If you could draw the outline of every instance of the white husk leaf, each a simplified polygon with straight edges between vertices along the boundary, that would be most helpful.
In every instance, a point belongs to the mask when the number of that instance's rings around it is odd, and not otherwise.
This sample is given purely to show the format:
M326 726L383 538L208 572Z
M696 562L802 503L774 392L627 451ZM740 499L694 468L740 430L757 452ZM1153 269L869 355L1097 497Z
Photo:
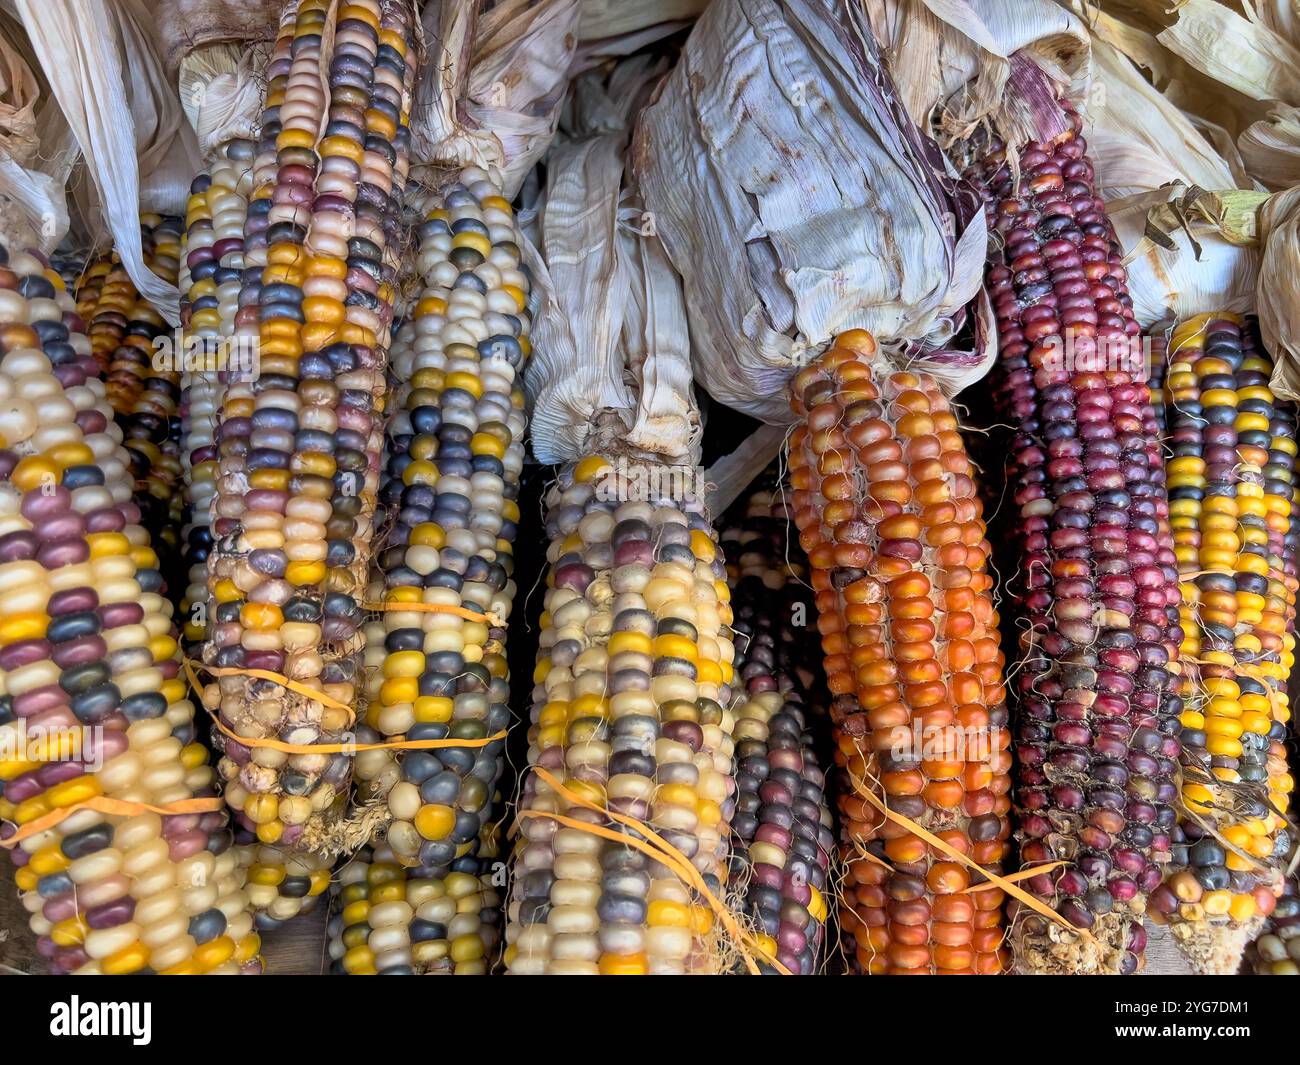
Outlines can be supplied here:
M616 417L624 432L631 426L635 399L624 380L618 345L621 320L614 311L622 293L616 229L619 191L623 168L621 134L611 133L556 147L549 155L547 189L540 216L538 249L544 260L541 286L548 295L542 315L533 323L533 355L526 369L525 380L533 407L530 426L533 451L542 462L562 462L586 453L588 435L597 417Z
M637 411L627 440L637 450L664 456L670 461L694 466L699 461L703 428L693 389L690 336L681 281L656 234L645 231L646 214L631 195L619 212L619 243L625 286L621 340L626 364L635 384Z
M1239 144L1242 156L1251 173L1265 186L1274 190L1286 189L1300 183L1300 108L1287 103L1276 103L1270 109L1268 119L1254 123L1240 135Z
M269 52L263 43L215 43L195 50L181 59L179 71L179 90L186 117L196 133L202 157L206 162L228 142L237 139L256 139L265 90L264 71Z
M67 175L58 159L49 164L43 157L37 121L49 111L40 104L40 83L16 47L0 35L0 240L12 250L30 247L49 253L68 229L67 205L63 186Z
M630 56L687 27L706 8L707 0L582 0L579 39L571 74L576 74L595 68L607 60Z
M175 71L182 67L185 58L198 51L214 45L231 44L243 46L251 42L273 42L276 35L282 4L260 0L162 0L157 9L160 45L168 71Z
M1093 76L1096 88L1090 95L1088 140L1097 166L1098 189L1104 200L1110 201L1179 181L1208 189L1231 188L1248 179L1244 173L1235 170L1211 146L1182 111L1170 104L1138 71L1126 57L1103 40L1092 39Z
M928 129L941 108L946 132L952 138L965 137L977 123L999 111L1007 100L1006 83L1010 73L1009 56L1023 50L1074 101L1084 97L1089 83L1087 35L1082 22L1050 0L866 0L865 4L878 40L888 53L891 72L912 118L923 129Z
M1239 15L1215 0L1184 0L1177 7L1177 17L1173 25L1157 34L1157 39L1172 52L1219 82L1254 100L1300 103L1300 51L1266 26Z
M1178 320L1210 311L1248 313L1254 310L1256 285L1260 263L1259 245L1233 242L1254 239L1254 234L1237 230L1238 218L1211 221L1206 215L1218 215L1218 198L1211 197L1204 214L1195 209L1196 194L1189 199L1184 185L1173 185L1108 203L1107 208L1125 255L1130 293L1138 321L1145 330L1171 314ZM1263 194L1245 193L1256 207ZM1253 229L1253 209L1249 213Z
M684 23L696 18L706 7L708 0L582 0L579 38L584 42L634 34L669 23Z
M504 0L485 14L477 15L477 4L447 0L433 0L424 9L422 20L428 52L424 75L417 84L411 124L413 172L433 188L439 184L439 172L477 165L499 177L506 198L514 198L525 176L553 139L577 39L580 0Z
M1300 273L1296 268L1297 249L1300 245L1300 186L1272 196L1259 211L1259 234L1263 247L1256 306L1262 337L1275 362L1272 384L1275 391L1286 399L1300 400Z
M197 142L183 115L176 92L168 82L150 25L151 11L139 0L84 4L70 0L14 0L39 61L83 152L112 235L114 246L138 291L172 324L179 324L179 295L176 287L161 280L145 266L141 247L139 213L143 211L183 212L192 175L198 168Z
M617 451L677 464L697 464L702 427L692 388L689 333L681 284L636 197L636 190L625 186L625 159L630 119L662 67L635 56L614 68L608 79L587 74L576 83L566 112L565 135L547 157L547 187L534 209L520 214L526 238L537 243L537 289L546 296L544 309L533 321L534 354L524 378L533 407L531 430L533 451L542 462L563 462L593 451Z
M901 107L892 110L866 57L870 33L856 8L844 20L816 0L715 0L696 25L658 100L642 112L633 140L633 164L647 208L672 262L684 279L697 377L717 400L771 422L790 421L787 380L837 335L850 328L867 328L902 359L921 357L952 392L986 373L992 351L953 354L954 317L979 291L988 232L981 211L954 237L949 206L941 192L917 134L900 127Z

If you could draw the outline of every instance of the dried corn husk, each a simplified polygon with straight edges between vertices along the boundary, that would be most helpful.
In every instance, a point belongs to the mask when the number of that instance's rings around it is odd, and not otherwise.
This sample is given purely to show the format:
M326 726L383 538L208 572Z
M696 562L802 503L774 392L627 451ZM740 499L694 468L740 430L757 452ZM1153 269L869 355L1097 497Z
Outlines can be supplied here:
M1215 149L1185 114L1167 100L1140 73L1122 52L1095 36L1091 42L1094 83L1086 98L1086 115L1089 121L1089 140L1097 165L1098 185L1104 200L1111 201L1179 182L1205 189L1228 189L1252 185L1238 155L1228 140L1228 158Z
M1184 0L1177 7L1174 23L1156 35L1161 44L1214 80L1256 101L1300 101L1300 50L1264 24L1237 13L1216 0Z
M596 67L610 59L629 56L687 27L707 7L707 0L583 0L579 29L579 43L575 56L573 73L577 74Z
M862 10L852 6L843 13L818 0L715 0L696 25L658 100L642 112L633 140L633 166L655 228L684 282L698 378L716 399L773 423L790 420L786 380L844 329L863 327L891 345L900 358L921 358L954 392L984 374L994 354L981 327L973 341L956 340L980 287L987 232L983 214L956 196L935 146L915 131L882 68Z
M1252 179L1273 190L1300 183L1300 125L1295 110L1300 104L1300 37L1290 0L1183 0L1175 5L1162 0L1102 0L1100 11L1093 0L1072 0L1072 6L1086 16L1095 31L1143 68L1167 102L1183 110L1225 157L1238 153ZM1238 180L1239 188L1250 183Z
M1250 191L1212 193L1180 183L1107 203L1108 211L1121 246L1125 250L1129 289L1138 321L1146 329L1171 315L1180 320L1202 313L1206 307L1245 314L1254 311L1261 253L1255 235L1255 213L1267 194Z
M234 139L256 139L266 84L261 76L268 54L263 42L257 42L261 47L244 44L215 44L199 49L181 60L179 74L179 89L186 116L197 135L201 154L205 162L225 144Z
M641 56L618 65L607 82L591 74L575 84L565 137L547 157L547 185L536 212L537 260L531 264L548 299L534 323L534 354L524 377L532 403L533 451L542 462L563 462L592 452L635 455L681 465L698 463L701 422L692 391L690 340L681 283L624 173L629 121L652 81L664 72Z
M282 5L261 0L163 0L158 9L159 33L162 54L168 70L180 73L184 84L184 61L195 53L220 45L243 45L248 42L272 41L275 37Z
M1083 99L1089 84L1088 39L1083 24L1051 0L1023 0L1018 4L1000 0L864 0L874 32L890 60L890 72L914 120L924 130L940 125L948 141L967 137L976 124L998 112L1001 125L1013 120L1005 85L1010 75L1010 55L1019 51L1031 59L1075 100Z
M545 151L554 135L576 45L580 0L505 0L480 13L480 0L430 0L422 16L428 56L412 110L412 176L431 187L438 187L442 173L475 164L498 176L506 198L514 198L530 168Z
M1300 279L1296 267L1297 251L1300 247L1300 186L1274 195L1261 207L1258 215L1259 237L1263 247L1256 306L1263 341L1276 360L1271 386L1277 394L1287 399L1300 400Z
M1169 104L1120 51L1065 11L1046 11L1038 0L938 7L950 23L931 12L932 29L927 36L905 29L890 39L892 64L899 71L925 70L937 56L945 57L946 82L931 76L922 95L923 74L911 76L914 103L959 135L972 123L957 119L981 93L980 84L1006 66L1002 56L1030 57L1085 116L1100 187L1128 260L1130 288L1139 322L1148 327L1173 313L1183 316L1199 313L1207 306L1246 310L1252 305L1259 255L1253 244L1253 213L1263 195L1250 191L1208 192L1204 189L1232 190L1238 181L1250 183L1233 149L1226 160L1187 117ZM1021 117L997 103L976 109L978 117L991 120L1006 138L1015 140ZM1143 35L1112 23L1111 37L1131 45ZM894 27L896 16L888 13L874 22ZM969 87L953 81L959 74L969 78ZM922 0L900 0L914 10Z
M14 44L0 32L0 239L10 248L36 247L48 253L61 239L69 226L64 184L68 173L56 159L52 166L42 158L38 121L41 87L37 78Z
M708 0L582 0L579 36L583 42L612 38L624 38L668 25L684 25L697 17L707 5Z
M153 274L143 262L138 214L143 210L180 214L186 201L190 179L198 167L197 140L184 118L176 92L167 78L154 35L156 23L149 7L141 0L85 4L71 0L13 0L34 51L82 151L111 232L115 248L136 287L173 325L179 323L179 296L176 287Z

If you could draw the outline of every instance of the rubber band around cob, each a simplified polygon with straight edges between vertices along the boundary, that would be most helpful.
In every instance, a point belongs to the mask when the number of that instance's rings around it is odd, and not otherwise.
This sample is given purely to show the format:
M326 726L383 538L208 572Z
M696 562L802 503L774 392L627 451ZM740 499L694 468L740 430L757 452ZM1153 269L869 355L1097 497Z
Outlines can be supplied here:
M787 506L789 491L775 476L762 477L773 485L756 487L735 503L722 527L734 616L736 693L732 706L736 755L736 812L733 818L732 880L746 883L745 910L759 924L765 950L794 974L813 975L825 967L825 927L831 902L830 868L836 844L814 729L828 723L824 706L814 709L813 702L826 700L813 624L815 615L807 594L808 566L794 537L793 518Z
M244 743L223 733L216 737L227 802L260 841L330 854L356 843L343 816L352 766L348 753L288 753L256 744L261 739L307 747L348 740L356 714L360 634L373 538L384 407L384 362L392 316L402 195L408 163L408 116L415 63L412 10L405 2L301 0L286 7L271 63L245 231L245 271L236 320L237 335L257 338L260 373L247 389L227 388L217 426L219 462L208 572L216 619L203 658L214 679L204 688L203 701Z
M1284 745L1290 713L1285 686L1294 662L1295 580L1285 572L1295 486L1296 421L1292 406L1276 399L1269 385L1273 362L1259 349L1253 322L1226 313L1201 315L1178 324L1172 333L1165 391L1171 456L1168 467L1171 519L1183 589L1182 700L1181 868L1151 898L1155 915L1168 921L1177 943L1199 972L1236 973L1244 950L1274 907L1293 840L1286 821L1293 782Z
M0 453L0 678L0 728L14 732L26 758L0 763L0 830L18 867L16 878L40 952L55 973L233 973L261 968L243 883L180 671L178 647L154 552L131 499L132 479L84 328L59 277L33 254L2 252L0 279L0 388L6 396L0 428L7 449ZM101 812L88 804L108 800L168 807L206 797L198 812Z

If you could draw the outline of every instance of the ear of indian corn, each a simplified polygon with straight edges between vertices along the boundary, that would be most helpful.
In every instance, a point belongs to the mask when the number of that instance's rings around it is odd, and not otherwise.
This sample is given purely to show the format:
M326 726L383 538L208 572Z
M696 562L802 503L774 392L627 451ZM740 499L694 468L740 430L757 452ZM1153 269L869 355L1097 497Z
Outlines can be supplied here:
M269 83L245 232L245 273L236 330L257 337L260 373L246 386L227 388L218 425L219 466L208 577L216 615L204 662L223 671L203 692L206 705L218 710L227 729L251 740L271 738L301 746L340 742L354 725L363 592L368 579L382 440L383 360L391 325L401 200L408 164L408 111L414 68L409 5L364 0L339 6L319 0L302 0L288 7L268 70ZM262 843L298 845L310 826L307 848L327 852L351 840L333 840L352 768L348 753L286 753L220 736L227 801ZM265 670L295 683L247 675L246 670Z
M0 678L0 728L11 733L3 746L23 756L0 764L0 834L11 839L38 818L66 811L64 819L17 842L11 853L38 950L56 973L233 973L260 969L259 947L223 812L102 814L84 804L101 797L160 806L215 794L213 773L196 735L194 710L179 672L178 645L148 534L141 528L126 459L84 327L58 276L34 256L0 249L0 393L6 397L0 421Z
M136 481L135 495L145 526L152 530L169 580L178 585L172 572L178 560L182 506L180 439L180 357L173 341L156 350L154 342L168 331L165 323L155 309L137 297L133 320L128 324L126 337L115 353L107 381L109 398L117 411ZM169 283L177 282L183 221L175 216L142 215L142 228L149 232L145 260L150 270ZM175 601L180 602L181 587L175 587Z
M576 798L596 805L596 810L563 796L531 771L524 782L507 920L505 960L510 973L661 974L708 971L718 963L707 943L714 917L705 902L679 874L635 848L577 827L584 824L624 834L633 830L598 812L603 808L648 824L698 871L710 893L721 900L726 878L727 835L734 804L732 716L729 710L733 647L726 628L732 619L723 563L699 498L652 490L628 499L609 461L595 455L565 467L547 496L548 575L529 735L529 764L547 770ZM648 488L675 480L660 469L639 468L632 481ZM572 819L577 825L561 824L551 814Z
M1286 878L1275 909L1267 923L1265 932L1252 945L1249 957L1253 971L1258 975L1300 975L1300 881L1294 872Z
M244 263L244 231L251 188L254 143L238 139L227 142L214 161L210 172L198 175L191 187L180 276L182 330L187 356L195 365L181 376L182 455L188 510L183 536L186 585L182 605L184 637L188 646L199 646L206 637L210 621L207 582L207 561L211 546L211 510L215 494L218 459L216 424L225 390L225 374L243 372L243 365L234 365L234 339Z
M501 917L500 896L490 872L477 876L461 870L442 876L426 876L398 861L389 847L377 845L352 859L339 871L332 916L328 927L331 972L338 975L483 975L490 971L498 950Z
M1009 840L1009 758L1000 644L988 565L990 551L968 456L947 401L931 377L884 367L871 335L858 331L845 335L794 380L793 404L802 421L791 440L791 480L800 539L812 567L839 767L846 778L839 804L850 849L840 922L856 944L855 965L866 974L997 973L1005 967L1000 889L967 891L984 877L879 810L883 805L938 838L978 868L999 871Z
M1200 971L1236 973L1246 944L1257 934L1281 886L1281 869L1292 843L1285 821L1292 783L1286 763L1287 681L1293 661L1295 596L1287 581L1285 556L1294 493L1295 419L1268 387L1273 364L1257 350L1251 331L1237 316L1206 314L1179 324L1172 334L1166 392L1171 457L1168 466L1171 517L1182 587L1182 832L1185 837L1175 852L1182 868L1152 898L1152 911L1170 921L1176 941Z
M815 748L812 726L826 723L824 709L814 717L810 705L815 679L820 673L811 605L801 593L808 571L798 544L789 541L793 520L785 505L786 490L759 489L738 501L723 537L735 616L737 696L732 707L736 756L736 811L733 818L732 882L746 883L744 909L757 924L767 953L795 975L813 975L823 968L829 868L835 845L825 779Z
M368 659L374 661L365 723L377 741L461 739L478 742L504 732L510 722L506 627L515 592L512 551L519 518L518 496L526 419L520 374L530 351L529 277L520 260L521 241L512 210L486 171L468 167L440 196L420 228L418 263L424 286L393 348L394 409L381 499L388 522L378 559L384 607ZM479 747L363 752L356 760L361 799L383 797L388 809L387 843L397 861L441 877L463 858L471 863L496 790L505 743L499 738Z
M208 171L194 178L188 203L180 276L183 366L181 377L181 452L188 495L182 539L186 583L181 606L186 644L200 648L215 614L207 591L207 560L211 547L211 515L218 465L215 422L230 378L248 383L256 369L250 345L236 343L236 323L244 265L244 231L252 182L253 142L235 139L222 146ZM248 827L239 824L235 836L240 862L246 872L248 893L258 931L270 931L288 919L313 910L329 884L330 857L262 844Z
M1061 860L1066 865L1027 880L1029 890L1092 938L1061 936L1041 915L1018 909L1012 941L1021 971L1130 972L1138 967L1146 938L1141 922L1146 896L1159 885L1174 831L1180 701L1173 690L1182 635L1177 612L1179 597L1155 420L1118 245L1099 198L1077 115L1067 111L1068 130L1052 142L1028 142L1015 158L997 141L968 174L983 193L994 239L986 282L998 319L1001 347L992 387L1000 419L1012 425L1009 498L1018 510L1009 556L1024 658L1016 682L1019 828L1022 865Z

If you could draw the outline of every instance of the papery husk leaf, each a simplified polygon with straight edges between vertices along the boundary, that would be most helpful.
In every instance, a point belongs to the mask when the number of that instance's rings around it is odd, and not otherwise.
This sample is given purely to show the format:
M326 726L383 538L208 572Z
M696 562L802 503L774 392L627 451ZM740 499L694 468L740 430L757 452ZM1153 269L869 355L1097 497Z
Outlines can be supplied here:
M865 0L873 30L890 60L890 71L911 117L925 130L939 120L947 144L966 139L980 123L992 122L1007 141L1015 143L1032 135L1019 112L1015 94L1008 91L1012 54L1022 52L1044 71L1066 97L1077 101L1086 94L1090 79L1086 30L1080 21L1051 0Z
M524 374L532 409L531 434L533 452L541 462L556 463L582 456L588 449L588 437L597 415L609 412L627 430L632 423L635 400L625 379L618 347L622 321L616 310L622 291L617 233L618 200L623 170L623 134L612 133L556 147L547 158L547 190L539 221L542 284L548 295L543 312L533 324L533 353Z
M1175 23L1156 35L1159 42L1182 59L1215 80L1254 100L1300 103L1300 51L1266 26L1237 14L1215 0L1185 0L1177 6Z
M861 9L833 10L815 0L715 0L696 24L658 99L642 111L632 143L633 169L670 259L683 277L698 378L716 399L767 421L790 421L786 381L837 335L850 328L866 328L906 359L917 358L954 392L985 373L993 353L986 347L957 351L954 336L967 319L965 309L980 288L987 233L982 211L956 198L936 148L915 130L882 67Z
M437 188L443 174L476 164L497 177L507 198L514 199L525 176L552 141L577 41L580 0L507 0L480 14L478 0L432 0L424 9L422 21L427 49L426 75L418 82L412 114L412 172L425 184Z
M1255 99L1215 80L1200 67L1172 51L1157 37L1174 19L1178 0L1103 0L1069 0L1069 6L1086 21L1092 33L1118 50L1144 71L1166 101L1182 110L1231 166L1233 161L1226 147L1242 130L1262 116L1263 108Z
M624 59L607 71L584 73L575 78L561 116L559 138L582 139L604 133L629 132L629 123L649 99L654 86L668 70L668 60L647 55L638 55Z
M218 45L243 45L253 42L273 42L279 26L279 18L283 5L265 0L164 0L157 7L161 51L168 71L180 72L185 59L196 52Z
M565 135L547 157L547 185L539 204L525 219L525 234L536 241L545 309L534 321L534 355L525 372L525 385L533 402L532 441L534 454L543 462L566 462L593 451L695 466L703 427L692 389L690 337L681 285L633 188L627 187L625 162L630 123L648 88L665 67L644 57L632 57L602 77L587 74L575 83L565 114Z
M180 97L187 117L198 138L201 155L206 163L230 141L236 139L256 139L265 91L264 71L270 50L262 42L212 44L193 51L181 60L179 75Z
M582 0L578 34L581 41L585 42L626 36L671 23L686 23L698 17L707 6L708 0Z
M19 48L7 35L20 31L0 23L0 238L10 249L33 248L49 253L66 233L69 223L64 185L68 172L59 156L47 161L43 156L39 122L45 116L61 121L42 100L42 85Z
M1135 317L1145 330L1170 315L1179 320L1203 313L1207 307L1244 314L1253 310L1261 256L1257 241L1255 215L1266 194L1249 191L1208 192L1179 184L1107 203L1107 209L1125 258Z
M571 73L576 74L595 68L608 60L628 57L688 27L705 8L707 0L583 0L579 29L579 41Z
M646 215L634 196L627 196L620 212L619 237L625 284L621 340L625 363L632 378L637 399L635 418L627 440L638 451L664 456L669 463L694 466L700 461L703 426L693 390L690 335L681 281L656 235L646 231Z
M1277 103L1270 108L1268 118L1253 124L1240 135L1239 144L1242 156L1252 175L1269 189L1280 190L1300 183L1300 109L1289 104Z
M22 167L31 167L36 160L40 142L36 126L36 109L40 95L39 81L15 46L0 35L0 152Z
M13 0L35 53L86 160L116 250L138 291L172 324L179 324L179 295L176 286L163 281L146 267L142 254L139 215L140 211L183 212L192 175L199 168L197 141L182 112L178 97L167 79L154 37L151 11L139 0L119 0L111 4L84 4L69 0Z
M1248 179L1217 152L1182 111L1170 104L1140 73L1122 53L1097 37L1091 42L1095 87L1088 99L1088 138L1096 168L1099 192L1107 202L1178 181L1209 189L1231 188Z
M1271 384L1275 392L1284 398L1300 401L1300 272L1296 268L1297 249L1300 245L1300 186L1274 195L1259 210L1259 235L1263 248L1257 291L1256 309L1264 344L1275 360Z

